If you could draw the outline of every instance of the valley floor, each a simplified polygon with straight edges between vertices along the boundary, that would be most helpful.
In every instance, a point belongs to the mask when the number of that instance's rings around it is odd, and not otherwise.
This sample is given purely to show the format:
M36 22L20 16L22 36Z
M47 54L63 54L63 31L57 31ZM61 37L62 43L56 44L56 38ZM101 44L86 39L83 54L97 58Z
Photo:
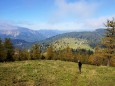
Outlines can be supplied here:
M115 67L97 66L83 64L82 72L81 74L78 72L77 63L71 62L67 62L56 60L58 61L48 60L32 60L28 61L20 61L4 63L0 63L0 86L115 86Z

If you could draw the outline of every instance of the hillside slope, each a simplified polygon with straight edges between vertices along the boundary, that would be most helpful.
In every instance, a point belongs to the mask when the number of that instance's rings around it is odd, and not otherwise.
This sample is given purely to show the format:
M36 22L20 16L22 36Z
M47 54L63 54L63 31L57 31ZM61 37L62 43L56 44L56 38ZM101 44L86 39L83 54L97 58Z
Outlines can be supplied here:
M31 47L32 45L32 43L30 42L24 41L26 40L16 39L11 39L12 44L13 42L14 47L21 49L23 49L27 48L27 49Z
M85 49L90 50L88 49L93 50L89 45L87 40L83 39L73 38L63 38L58 40L57 40L51 43L52 46L53 44L54 49L57 50L62 50L68 47L68 46L73 49Z
M31 61L21 61L5 63L0 63L0 86L114 86L115 84L115 68L113 67L96 66L88 65L83 64L82 72L80 75L77 68L77 63L69 62L60 61L46 60L33 60Z
M38 30L38 32L45 36L47 38L49 38L60 34L65 33L64 31L54 30Z
M33 30L25 27L21 27L8 24L4 24L0 23L0 38L4 39L5 38L17 39L24 40L28 42L33 42L43 40L50 37L63 33L64 33L64 31L52 30Z
M53 42L63 38L73 38L84 39L88 41L88 43L91 47L95 47L101 40L101 39L104 35L104 30L102 29L97 29L96 31L90 32L70 32L62 34L57 35L44 40L37 42L34 43L47 44L51 44Z
M1 27L0 25L0 38L5 39L6 38L17 39L24 40L28 42L34 42L43 40L57 35L64 33L64 31L52 30L33 30L26 28L22 27L18 27L14 26L10 27L9 26L7 27Z
M18 39L24 40L28 42L32 42L39 41L45 39L45 36L40 33L37 31L31 30L27 28L23 27L20 27L8 25L7 26L3 25L2 24L2 28L0 25L0 38L4 39L5 38Z

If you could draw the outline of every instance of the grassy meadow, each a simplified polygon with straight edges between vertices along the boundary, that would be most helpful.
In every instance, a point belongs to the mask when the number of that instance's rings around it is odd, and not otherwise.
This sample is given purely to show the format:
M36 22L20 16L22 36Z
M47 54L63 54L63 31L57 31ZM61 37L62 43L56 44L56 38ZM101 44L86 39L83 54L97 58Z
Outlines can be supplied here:
M88 41L84 39L72 38L63 38L58 40L57 40L53 42L52 43L53 46L55 50L62 50L68 47L68 46L73 49L81 48L82 50L82 48L87 50L91 49L89 50L93 50L88 43Z
M77 63L71 62L67 62L56 60L58 61L48 60L32 60L28 61L20 61L12 62L0 63L0 86L115 86L115 67L97 66L83 64L82 72L81 74L78 72Z

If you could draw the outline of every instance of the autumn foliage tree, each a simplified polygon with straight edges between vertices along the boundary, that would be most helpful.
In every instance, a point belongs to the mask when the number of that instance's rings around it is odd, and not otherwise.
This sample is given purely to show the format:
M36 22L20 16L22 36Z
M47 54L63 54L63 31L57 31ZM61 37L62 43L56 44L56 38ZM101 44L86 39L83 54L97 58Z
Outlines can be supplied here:
M73 61L74 57L73 56L72 50L69 46L64 50L63 54L63 58L64 60Z
M41 52L40 51L40 46L38 44L34 44L32 47L31 52L30 50L31 56L31 58L34 59L40 59Z
M99 47L98 45L95 49L95 53L94 54L90 56L89 61L90 63L98 65L104 65L111 66L109 65L115 66L114 62L115 64L115 22L114 18L111 20L107 20L106 24L105 25L106 29L105 30L105 34L103 39L102 37L102 41Z
M50 46L48 47L46 53L47 51L46 59L50 60L53 59L53 54L54 56L53 52L53 48L54 47Z
M111 58L114 58L115 54L115 19L114 18L111 20L107 20L106 25L105 23L106 29L105 28L106 31L104 39L103 37L103 42L102 43L104 47L104 52L103 50L104 55L107 59L107 66L111 66L110 65Z
M99 65L103 65L104 61L103 63L104 59L103 54L103 50L101 49L99 45L98 44L95 48L95 50L94 54L89 57L89 62L92 64Z

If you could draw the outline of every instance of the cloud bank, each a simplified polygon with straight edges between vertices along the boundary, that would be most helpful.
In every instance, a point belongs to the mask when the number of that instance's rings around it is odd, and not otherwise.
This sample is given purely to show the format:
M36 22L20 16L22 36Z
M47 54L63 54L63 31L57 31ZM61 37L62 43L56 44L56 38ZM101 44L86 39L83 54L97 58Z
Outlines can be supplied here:
M80 20L80 22L78 21L74 22L76 21L70 22L56 23L41 23L27 24L20 24L22 25L18 24L19 26L28 27L28 28L37 30L42 29L46 29L55 30L53 29L57 30L61 30L65 31L63 30L72 31L94 31L96 29L105 27L104 24L105 22L106 24L107 19L112 19L111 16L106 16L102 17L96 18L87 19L81 22Z

